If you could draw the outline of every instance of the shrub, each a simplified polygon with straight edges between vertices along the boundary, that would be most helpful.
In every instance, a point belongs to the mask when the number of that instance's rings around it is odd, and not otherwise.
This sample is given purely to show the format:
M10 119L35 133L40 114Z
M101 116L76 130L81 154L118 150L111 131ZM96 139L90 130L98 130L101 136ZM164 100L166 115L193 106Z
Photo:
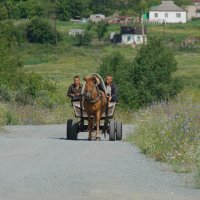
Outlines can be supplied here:
M8 18L8 15L7 10L3 3L0 2L0 20L4 20Z
M138 108L138 105L137 92L133 84L132 86L132 81L130 76L131 72L133 69L133 61L129 60L126 59L121 53L117 52L116 52L111 55L106 57L105 57L100 65L99 72L100 73L102 77L106 77L108 75L112 75L114 83L116 83L118 87L120 100L123 106L131 106L131 108Z
M26 104L32 105L33 103L33 98L29 93L28 91L27 93L27 88L22 86L23 87L21 87L16 91L15 100L16 102L24 105L28 105Z
M6 121L6 125L15 125L19 124L19 121L16 115L17 114L11 111L7 111L5 114Z
M176 71L177 63L174 56L172 51L161 42L161 40L156 38L157 39L150 39L147 45L142 47L139 51L135 59L134 66L135 66L132 75L133 83L136 88L138 92L139 98L139 102L140 106L149 104L154 101L158 101L162 100L167 99L176 95L180 88L180 82L176 79L172 78L172 73Z
M86 30L84 34L78 34L76 37L76 44L79 46L89 46L91 42L92 38L92 35L87 31Z
M13 95L10 89L7 85L2 85L4 84L0 85L0 101L10 101L12 99L12 95Z
M102 40L104 36L107 31L108 24L104 23L98 23L96 28L97 36L99 40Z
M38 92L37 95L37 104L43 106L45 108L52 109L56 107L57 106L57 102L56 99L54 99L53 95L47 90L42 90Z
M53 26L46 20L41 18L35 18L31 20L29 25L28 26L26 31L27 33L27 38L30 43L45 43L56 44L58 38L59 40L60 38L60 36Z
M12 56L12 49L9 42L6 39L6 38L1 37L1 34L0 37L0 84L8 85L10 84L10 80L14 75L16 71L18 66L19 66L15 59L17 59Z
M113 76L115 81L119 88L120 100L122 104L131 108L135 109L140 107L145 106L151 103L163 100L167 100L176 95L181 88L181 84L180 81L172 77L172 73L176 71L176 61L174 57L173 52L168 48L158 39L150 39L147 45L141 47L137 54L136 58L132 60L125 58L121 53L115 53L104 58L100 66L99 73L104 77L109 74Z
M15 88L17 91L15 98L16 101L23 104L33 104L34 101L37 97L38 99L38 93L42 90L43 90L47 91L48 95L55 93L56 89L56 85L50 81L49 80L45 80L43 77L36 73L26 73L28 74L22 73L20 73L15 76Z

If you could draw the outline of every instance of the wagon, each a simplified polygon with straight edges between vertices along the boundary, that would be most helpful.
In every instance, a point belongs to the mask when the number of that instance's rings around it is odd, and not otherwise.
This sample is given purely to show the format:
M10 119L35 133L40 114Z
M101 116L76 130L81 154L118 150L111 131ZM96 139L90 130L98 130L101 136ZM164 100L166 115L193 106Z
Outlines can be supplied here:
M122 122L114 120L113 117L116 105L116 102L109 102L109 103L105 112L103 113L102 114L99 128L101 133L105 136L109 135L109 140L112 141L118 140L122 140ZM84 109L83 105L83 101L72 102L72 104L75 116L78 120L70 119L67 121L66 136L68 140L77 140L78 134L81 132L87 132L88 130L88 118L87 114ZM96 76L101 80L102 85L106 92L106 88L104 83L103 80L100 75L95 73L91 75ZM84 84L83 88L83 90L85 86ZM94 121L94 115L92 118L93 118Z
M104 136L110 135L109 136L109 140L112 141L118 140L122 140L122 122L114 120L113 117L116 105L116 102L110 102L108 107L107 112L105 112L102 114L100 126L100 130ZM66 134L68 140L77 140L78 134L81 132L87 132L88 130L88 118L87 114L84 109L82 102L73 102L72 104L73 106L75 117L79 119L80 120L70 119L67 121L67 125Z

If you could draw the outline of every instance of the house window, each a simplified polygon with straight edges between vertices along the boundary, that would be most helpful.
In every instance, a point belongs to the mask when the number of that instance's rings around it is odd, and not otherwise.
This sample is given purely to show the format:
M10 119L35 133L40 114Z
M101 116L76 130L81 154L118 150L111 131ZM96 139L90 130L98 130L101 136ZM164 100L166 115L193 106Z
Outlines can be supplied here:
M165 18L168 18L168 13L165 13Z
M158 13L154 13L154 17L157 18L158 17Z
M181 18L181 13L176 13L176 17L178 18Z
M140 36L137 36L137 42L140 42L141 39Z
M127 39L128 42L131 41L131 36L128 36Z

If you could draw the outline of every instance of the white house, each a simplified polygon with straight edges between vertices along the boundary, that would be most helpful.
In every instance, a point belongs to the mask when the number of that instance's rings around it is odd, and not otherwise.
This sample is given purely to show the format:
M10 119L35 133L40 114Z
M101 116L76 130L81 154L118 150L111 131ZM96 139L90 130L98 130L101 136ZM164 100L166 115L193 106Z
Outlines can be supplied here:
M136 45L146 43L147 39L146 32L147 34L147 30L145 27L144 31L144 35L143 37L142 30L143 29L136 27L133 28L133 27L127 26L129 27L121 27L121 44L125 44Z
M104 21L106 17L104 16L106 15L100 14L93 14L95 15L90 15L90 19L88 19L92 22L97 23Z
M71 36L75 37L77 35L83 35L84 34L84 30L82 29L70 29L69 32L69 36Z
M182 8L176 5L175 5L173 1L162 1L162 4L155 7L152 7L150 11L149 12L149 22L168 23L186 23L187 19L187 15L186 11Z

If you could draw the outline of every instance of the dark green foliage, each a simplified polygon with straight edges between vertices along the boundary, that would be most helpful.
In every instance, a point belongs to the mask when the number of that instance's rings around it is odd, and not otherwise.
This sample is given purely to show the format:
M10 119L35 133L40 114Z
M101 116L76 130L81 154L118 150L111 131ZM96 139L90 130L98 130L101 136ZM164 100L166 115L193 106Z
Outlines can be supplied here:
M12 54L13 48L10 43L5 39L7 38L2 38L0 34L0 85L4 84L9 85L10 81L14 76L16 71L19 66L18 62L16 61L16 57L13 57Z
M27 28L26 33L27 31L27 38L29 42L34 43L45 43L56 44L57 40L59 37L58 33L52 25L46 20L39 18L33 18Z
M124 105L134 109L150 104L150 103L168 99L176 95L179 90L180 90L181 86L180 82L172 77L172 73L176 71L176 61L174 57L173 52L165 46L162 43L159 39L151 39L146 46L142 46L137 55L134 61L129 60L120 54L116 53L103 59L103 61L100 67L99 73L104 77L109 74L114 77L114 82L118 85L120 98L120 102Z
M46 93L45 94L47 97L52 94L55 93L56 89L56 85L51 82L47 80L44 80L43 77L38 74L34 73L24 74L26 73L18 73L16 77L15 78L15 88L17 91L15 99L18 102L24 104L32 104L40 95L38 94L42 93L39 91L44 91L45 89Z
M108 24L102 23L98 23L96 28L97 36L99 40L103 39L104 36L107 31Z
M3 20L7 19L8 17L7 9L6 8L3 3L0 2L0 21Z
M123 15L128 15L126 14L134 15L135 13L140 14L144 12L149 10L151 6L157 5L161 3L161 0L125 0L66 0L19 0L21 1L15 0L2 0L0 7L0 19L11 18L17 19L22 18L27 18L31 19L33 17L46 17L50 18L54 14L56 19L66 21L72 18L76 18L89 17L93 13L102 13L107 16L112 15L116 11ZM190 4L192 0L175 0L175 3L180 6Z
M131 74L134 68L133 61L129 60L126 59L121 53L117 52L116 52L112 55L108 56L104 58L100 66L99 73L103 76L101 77L105 77L108 75L112 75L114 79L114 84L115 82L117 86L119 91L119 96L121 105L130 107L135 109L139 108L138 101L137 92L132 82Z
M139 100L139 106L145 105L154 101L160 101L158 100L168 99L176 94L179 88L178 80L172 79L172 73L176 71L177 63L175 59L172 51L165 46L163 44L160 39L150 39L147 45L142 47L138 53L135 59L134 66L135 66L132 74L133 83L138 92Z
M13 94L9 87L6 85L1 84L0 87L0 101L11 101Z
M76 37L76 45L81 46L89 46L91 42L92 38L92 35L87 31L85 31L84 34L78 34Z

